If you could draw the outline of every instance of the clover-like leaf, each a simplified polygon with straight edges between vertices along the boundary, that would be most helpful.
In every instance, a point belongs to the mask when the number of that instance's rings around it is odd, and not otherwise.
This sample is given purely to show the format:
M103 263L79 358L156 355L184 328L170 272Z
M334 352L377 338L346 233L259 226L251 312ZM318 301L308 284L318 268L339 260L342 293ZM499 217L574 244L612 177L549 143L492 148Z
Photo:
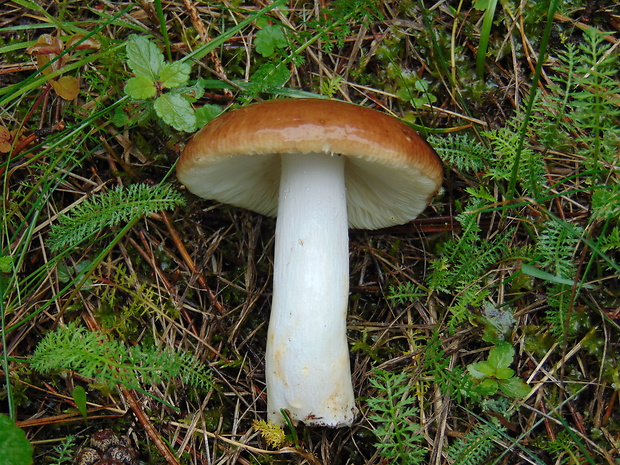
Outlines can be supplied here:
M164 58L163 54L157 47L157 46L145 37L132 35L126 45L127 57L127 63L136 76L141 76L149 78L154 82L159 78L161 71L164 66Z
M282 48L286 47L287 43L286 37L283 30L280 26L267 24L260 30L256 34L256 38L254 42L257 52L266 58L272 56L277 48Z
M172 63L167 63L162 69L159 76L159 80L162 86L166 88L174 88L185 84L189 79L189 75L191 71L191 67L186 63L177 61Z
M125 93L132 98L140 100L152 98L156 95L157 91L153 80L145 76L140 75L129 79L125 85L124 90Z
M169 92L157 98L154 103L155 110L160 118L175 129L179 131L191 132L196 129L196 117L193 109L187 100L175 93Z

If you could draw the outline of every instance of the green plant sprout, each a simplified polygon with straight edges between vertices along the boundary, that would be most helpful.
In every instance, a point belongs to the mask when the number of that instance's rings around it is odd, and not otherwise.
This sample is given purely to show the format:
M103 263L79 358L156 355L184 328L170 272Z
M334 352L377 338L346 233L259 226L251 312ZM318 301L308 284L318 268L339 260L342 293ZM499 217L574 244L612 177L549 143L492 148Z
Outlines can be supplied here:
M388 291L387 299L393 302L403 305L407 303L413 302L425 296L427 294L412 282L408 282L404 283L400 283L396 286L392 285L389 286Z
M515 373L513 369L509 368L513 361L515 352L513 346L509 343L505 341L500 341L492 348L486 361L481 361L468 365L467 369L470 375L479 382L475 388L479 394L484 396L493 395L499 390L509 397L520 398L527 396L531 390L529 386L519 378L514 376Z
M155 44L145 37L132 35L126 43L127 64L135 75L128 80L124 88L125 93L130 97L145 104L147 110L152 108L160 119L178 131L191 132L202 126L222 110L218 105L206 105L194 110L191 104L201 98L205 90L197 83L193 85L188 85L191 69L190 65L182 61L166 62L163 54Z
M54 454L57 456L52 458L51 465L62 465L67 464L74 463L76 444L76 437L72 435L68 435L63 439L61 443L54 447Z

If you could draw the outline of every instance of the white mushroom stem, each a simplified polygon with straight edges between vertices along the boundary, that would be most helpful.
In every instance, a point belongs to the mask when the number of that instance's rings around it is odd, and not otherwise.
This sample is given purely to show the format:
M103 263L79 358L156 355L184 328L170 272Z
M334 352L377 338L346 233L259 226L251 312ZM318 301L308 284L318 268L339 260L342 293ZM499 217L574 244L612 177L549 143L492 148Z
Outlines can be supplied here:
M346 199L344 180L344 157L318 153L303 155L282 155L282 163L275 245L273 298L266 350L266 375L269 421L281 425L285 422L280 410L285 408L294 424L301 420L305 425L340 427L351 425L357 412L352 387L349 354L346 337L346 316L348 297L348 229Z

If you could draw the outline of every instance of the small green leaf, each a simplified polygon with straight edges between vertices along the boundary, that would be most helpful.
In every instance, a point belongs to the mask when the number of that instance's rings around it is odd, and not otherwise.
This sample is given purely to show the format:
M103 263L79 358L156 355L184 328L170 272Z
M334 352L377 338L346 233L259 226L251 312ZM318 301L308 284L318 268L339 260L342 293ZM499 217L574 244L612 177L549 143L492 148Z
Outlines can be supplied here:
M4 415L0 414L0 452L0 465L28 465L33 462L32 457L33 449L23 430L16 426L10 418Z
M167 93L157 98L154 103L154 107L158 115L163 121L179 131L192 132L196 129L196 117L193 109L187 100L175 93Z
M487 200L493 204L496 200L493 194L491 194L485 186L481 186L477 189L474 187L466 187L465 190L469 195Z
M154 97L157 92L154 81L147 77L141 75L129 79L125 85L124 90L125 93L132 98L140 100L148 99Z
M73 275L72 270L72 269L65 265L61 264L59 264L56 269L57 275L58 280L63 283L67 283L71 280Z
M73 399L79 411L82 415L85 421L87 421L87 397L85 389L82 386L76 385L73 390Z
M495 376L495 367L491 365L488 361L480 361L467 366L467 369L471 376L477 379L483 379Z
M505 394L510 397L517 398L522 398L526 396L530 393L531 389L522 379L514 377L500 381L499 386L500 390Z
M158 79L161 71L164 66L164 57L162 52L149 40L145 37L132 35L126 45L127 57L127 63L136 76L141 76L146 77L154 81Z
M111 120L115 126L120 127L124 126L128 124L130 120L128 116L125 112L123 108L117 107L114 112L111 118Z
M160 72L159 79L162 86L166 88L174 88L183 85L188 82L191 68L188 64L176 61L178 62L169 63L164 66Z
M514 355L514 350L513 346L509 343L504 341L499 341L496 345L490 352L488 359L488 361L496 370L500 368L506 368L512 363Z
M482 10L486 10L489 6L489 0L476 0L473 5L474 8L480 11Z
M487 378L480 383L477 387L477 391L480 395L484 396L493 395L497 392L499 385L497 381L493 379L489 379Z
M206 124L212 119L219 115L222 111L222 109L219 105L205 105L195 110L196 122L196 127L199 128L203 127Z
M514 370L510 368L502 367L498 368L497 367L495 374L495 378L501 380L506 380L510 378L514 375Z
M199 99L204 95L204 89L198 81L194 85L188 86L178 87L174 89L175 93L182 95L186 99L191 103L195 102Z
M287 41L283 29L279 26L267 24L260 30L256 34L256 38L254 42L257 53L261 54L263 57L267 58L273 55L276 49L287 47Z
M0 256L0 273L9 273L12 271L13 265L13 260L12 256Z

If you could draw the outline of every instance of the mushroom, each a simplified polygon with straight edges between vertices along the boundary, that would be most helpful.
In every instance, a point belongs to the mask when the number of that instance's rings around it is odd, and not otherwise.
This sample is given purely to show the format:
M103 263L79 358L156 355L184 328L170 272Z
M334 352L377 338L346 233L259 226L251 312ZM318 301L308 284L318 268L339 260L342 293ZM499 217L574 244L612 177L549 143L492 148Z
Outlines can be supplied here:
M194 194L277 218L276 225L272 307L266 346L266 379L269 422L284 425L283 408L295 424L300 421L309 426L343 427L352 425L357 413L353 391L346 335L346 317L348 297L348 228L376 229L405 223L417 217L440 187L443 177L441 162L431 147L408 126L395 118L375 110L339 101L316 99L280 99L254 104L227 112L209 122L186 146L177 165L177 177Z

